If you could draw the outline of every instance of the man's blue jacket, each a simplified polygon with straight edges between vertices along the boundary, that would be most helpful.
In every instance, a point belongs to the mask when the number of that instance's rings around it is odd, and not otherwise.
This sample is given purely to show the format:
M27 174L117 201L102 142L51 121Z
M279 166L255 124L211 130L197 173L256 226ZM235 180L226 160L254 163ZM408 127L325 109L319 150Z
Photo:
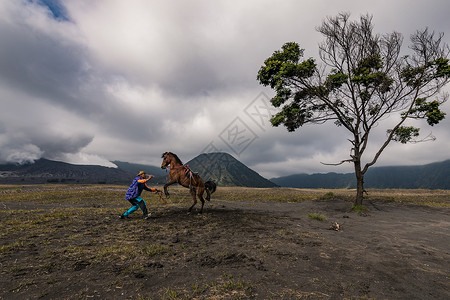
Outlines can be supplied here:
M150 178L144 179L139 176L137 176L133 181L126 193L126 195L125 199L128 200L139 197L144 189L148 191L156 191L156 189L148 187L145 183L150 180Z

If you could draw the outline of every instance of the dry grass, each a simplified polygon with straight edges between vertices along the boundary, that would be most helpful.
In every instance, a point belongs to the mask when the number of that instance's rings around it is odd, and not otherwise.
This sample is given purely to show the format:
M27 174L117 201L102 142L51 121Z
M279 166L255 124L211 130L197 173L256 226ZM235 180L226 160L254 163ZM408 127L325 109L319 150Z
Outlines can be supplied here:
M105 185L0 185L1 202L27 202L65 204L94 205L98 206L116 204L122 206L126 186ZM219 187L214 195L213 199L230 201L239 200L265 202L299 202L326 199L338 199L352 202L357 192L353 189L307 189L285 188L258 188L236 187ZM404 203L440 207L450 207L450 190L401 189L367 189L368 193L365 197L366 200L379 200L391 202ZM171 196L168 204L190 203L191 198L187 190L179 186L171 186L169 189Z
M221 187L214 196L214 199L233 200L262 201L267 202L271 201L282 202L297 202L317 200L339 199L346 201L353 202L356 192L354 189L306 189L284 188L256 188L234 187ZM389 202L404 203L437 207L450 207L450 190L435 190L413 189L367 189L368 195L364 195L366 200L373 200Z
M82 270L89 264L93 269L111 265L112 272L123 278L141 276L143 266L158 268L157 265L148 266L151 261L164 257L177 260L176 254L184 251L193 253L198 250L191 245L178 242L166 244L155 241L176 237L179 233L179 225L168 220L164 227L158 222L150 222L146 227L142 227L142 220L136 217L129 220L125 223L117 222L116 218L128 208L128 203L123 199L128 186L90 185L5 185L0 187L0 258L5 258L1 274L20 277L22 273L26 272L33 276L48 278L47 283L55 284L64 281L58 277L70 272ZM319 201L336 199L348 201L351 208L355 191L343 189L333 190L317 189L219 187L212 200L216 203L222 201L285 202ZM159 297L166 299L194 298L206 295L220 299L225 295L235 299L253 297L253 289L250 283L244 279L225 274L209 282L196 283L186 290L175 288L165 288L159 291ZM367 201L378 201L442 207L450 207L450 190L368 190ZM191 202L191 198L187 189L177 186L169 187L171 195L168 205L188 208ZM204 230L212 230L216 224L214 219L204 220L205 216L194 216L189 220ZM158 195L147 193L143 195L152 212L162 205ZM23 280L15 283L11 290L18 293L37 284L33 281ZM21 257L20 253L33 253L36 251L35 259L29 260ZM249 223L259 221L263 224L267 222L254 215L252 220L243 220ZM220 254L210 253L210 257L220 259ZM111 286L121 286L121 282L111 282ZM81 298L88 295L78 294ZM202 224L208 222L208 228Z

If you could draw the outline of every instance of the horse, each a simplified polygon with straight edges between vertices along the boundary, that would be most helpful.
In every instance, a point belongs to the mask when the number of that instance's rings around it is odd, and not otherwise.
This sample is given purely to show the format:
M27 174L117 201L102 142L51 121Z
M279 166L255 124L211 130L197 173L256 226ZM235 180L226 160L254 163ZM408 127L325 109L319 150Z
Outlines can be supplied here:
M177 183L185 187L190 189L190 193L192 197L193 203L190 207L188 211L191 212L192 208L197 204L197 196L201 202L201 206L200 213L202 213L205 202L203 198L203 194L206 190L207 195L205 200L210 201L211 195L216 189L216 184L212 181L204 182L198 174L191 171L188 166L183 164L176 154L170 152L166 152L162 154L163 160L161 166L162 169L167 169L170 165L170 169L169 176L170 180L164 185L164 192L167 199L171 197L168 192L168 186Z

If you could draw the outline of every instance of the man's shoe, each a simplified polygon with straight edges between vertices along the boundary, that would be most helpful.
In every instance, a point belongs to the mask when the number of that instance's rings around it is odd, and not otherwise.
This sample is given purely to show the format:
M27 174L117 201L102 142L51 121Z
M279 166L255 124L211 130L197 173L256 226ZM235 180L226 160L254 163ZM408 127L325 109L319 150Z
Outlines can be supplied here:
M120 215L120 219L126 219L129 217L126 215Z
M151 217L151 213L147 215L144 215L143 219L144 218L146 220L150 219Z

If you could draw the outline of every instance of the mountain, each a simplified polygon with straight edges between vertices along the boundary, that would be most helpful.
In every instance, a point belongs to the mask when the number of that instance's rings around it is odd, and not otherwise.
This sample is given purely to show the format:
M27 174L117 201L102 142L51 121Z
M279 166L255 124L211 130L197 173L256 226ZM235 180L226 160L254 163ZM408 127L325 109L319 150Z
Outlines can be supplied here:
M450 160L445 161L416 166L401 166L379 167L374 167L368 170L365 177L365 188L386 188L437 189L450 189ZM299 174L269 179L273 182L283 187L308 188L356 188L356 179L353 173L340 174L336 173L327 173L325 174Z
M413 188L436 189L450 189L450 160L446 160L446 161L417 166L389 167L379 167L368 170L366 177L366 181L369 186L367 187L382 188L391 188L395 187L402 188Z
M159 167L146 165L136 164L118 161L113 161L119 168L113 168L90 165L76 165L44 159L40 159L32 163L20 165L16 164L8 164L0 165L0 183L20 184L47 183L96 183L119 184L129 184L139 171L143 170L156 176L151 180L150 185L164 184L167 180L167 173ZM198 172L205 181L212 180L219 186L273 187L277 186L240 162L227 153L212 153L210 154L202 154L196 157L187 163L193 172Z
M297 174L281 177L275 178L271 178L270 180L280 186L284 187L307 188L328 188L332 189L337 188L353 188L356 182L355 175L351 173L345 174L334 173L330 173L322 174L318 173L309 175L307 174Z
M132 173L136 175L139 171L143 170L147 172L147 174L151 174L155 176L156 177L161 176L165 176L166 172L162 169L159 167L149 165L137 164L126 162L116 161L112 161L118 168Z
M129 184L139 170L144 170L149 174L155 175L150 185L162 184L166 183L166 172L155 166L143 165L114 161L118 168L113 168L91 165L76 165L44 159L40 159L32 163L20 165L16 164L8 164L0 165L0 183L16 184L51 183L90 183ZM243 164L227 153L211 153L199 155L186 163L192 171L197 172L205 181L212 180L219 186L272 187L277 186L303 188L355 188L356 181L353 173L341 174L336 173L316 174L298 174L267 180ZM369 170L365 177L365 188L412 188L435 189L450 189L450 160L418 166L406 166L374 167Z
M193 159L186 163L192 171L197 172L205 181L212 180L219 186L232 186L255 187L275 187L277 185L263 177L256 172L252 170L229 154L222 152L217 152L215 153L201 154Z
M36 183L56 182L71 183L123 183L128 182L136 175L118 168L114 168L92 165L77 165L44 159L40 159L32 163L24 164L20 165L16 164L8 164L0 165L0 183L25 183L29 184Z

